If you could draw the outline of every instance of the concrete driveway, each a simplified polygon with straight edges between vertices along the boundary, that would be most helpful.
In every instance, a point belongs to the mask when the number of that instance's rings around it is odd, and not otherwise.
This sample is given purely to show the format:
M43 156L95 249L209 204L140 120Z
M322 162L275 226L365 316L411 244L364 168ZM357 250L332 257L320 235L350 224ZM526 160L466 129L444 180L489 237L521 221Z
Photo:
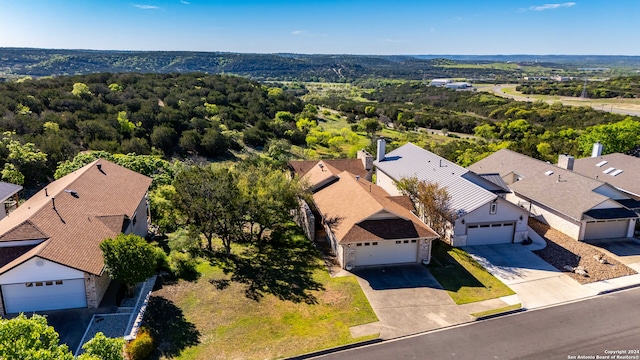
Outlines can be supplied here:
M597 291L583 286L534 254L525 246L518 244L505 244L503 245L477 246L463 248L469 254L492 274L516 292L524 308L530 309L579 299L595 295Z
M357 337L379 333L382 339L388 339L449 326L473 320L469 313L457 305L453 301L436 280L424 266L416 264L408 265L377 267L368 267L351 271L356 277L378 318L379 322L353 327L351 331L353 336Z
M640 240L633 238L622 238L618 239L590 240L586 242L602 249L609 253L608 255L620 262L630 267L637 271L640 271Z

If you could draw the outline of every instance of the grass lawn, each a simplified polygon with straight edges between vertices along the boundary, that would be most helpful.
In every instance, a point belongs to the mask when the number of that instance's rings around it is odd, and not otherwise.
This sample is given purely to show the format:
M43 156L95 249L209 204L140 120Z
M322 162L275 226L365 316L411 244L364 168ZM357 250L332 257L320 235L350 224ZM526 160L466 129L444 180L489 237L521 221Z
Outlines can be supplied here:
M162 334L160 342L165 344L164 353L165 358L189 359L268 359L281 358L370 339L375 337L353 339L348 327L378 321L355 277L330 278L317 252L302 235L296 233L289 240L256 252L252 245L233 249L239 255L233 273L224 274L223 265L213 265L205 260L198 265L199 279L194 282L180 281L167 285L153 293L156 313L151 322Z
M520 309L522 308L522 304L518 303L520 304L516 304L496 309L489 310L475 313L470 314L477 318L504 313L511 311Z
M456 304L463 304L486 300L515 294L513 291L488 272L467 253L460 249L452 247L441 241L435 241L432 252L432 259L429 268L432 274L452 298Z

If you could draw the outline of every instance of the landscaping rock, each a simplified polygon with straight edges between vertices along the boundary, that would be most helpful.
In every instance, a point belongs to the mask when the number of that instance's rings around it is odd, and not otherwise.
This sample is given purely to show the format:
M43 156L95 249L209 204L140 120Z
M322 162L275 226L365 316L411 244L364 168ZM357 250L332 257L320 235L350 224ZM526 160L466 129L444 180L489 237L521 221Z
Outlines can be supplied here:
M612 259L606 259L601 248L582 242L577 241L558 231L534 219L529 219L529 226L546 240L547 244L546 248L538 251L533 252L555 267L568 272L569 266L572 270L567 275L582 284L611 279L623 276L636 274L636 271ZM588 276L581 275L573 271L572 269L581 266L583 270L589 269ZM609 266L601 266L606 263ZM605 263L601 262L603 259Z

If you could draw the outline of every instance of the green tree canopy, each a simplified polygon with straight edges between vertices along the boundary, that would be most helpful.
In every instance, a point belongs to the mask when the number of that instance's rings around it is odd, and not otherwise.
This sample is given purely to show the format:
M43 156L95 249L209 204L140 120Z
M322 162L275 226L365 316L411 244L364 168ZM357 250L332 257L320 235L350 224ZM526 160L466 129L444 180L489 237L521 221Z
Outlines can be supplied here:
M609 124L598 125L587 128L578 138L579 148L583 155L587 155L591 154L592 148L594 143L599 142L603 145L603 154L614 153L619 152L624 153L632 149L640 143L640 121L633 120L630 116L621 121Z
M20 314L16 318L10 319L0 319L0 359L27 359L50 360L73 360L73 355L66 345L59 343L59 335L52 326L48 326L45 316L34 314L31 318L27 318L24 314Z
M440 186L436 183L431 183L419 180L415 177L402 178L395 184L401 192L411 198L419 213L429 227L431 227L435 232L441 236L445 234L448 227L448 223L455 219L453 212L450 206L451 198L446 189Z
M79 360L90 360L94 359L105 360L124 360L124 353L123 351L125 343L124 338L107 338L102 332L98 332L92 339L85 343L82 347L86 352L79 357Z
M113 278L123 281L130 289L137 283L145 280L154 274L156 269L156 252L154 246L150 244L144 239L139 236L132 234L120 234L113 238L106 239L99 244L103 254L106 269Z

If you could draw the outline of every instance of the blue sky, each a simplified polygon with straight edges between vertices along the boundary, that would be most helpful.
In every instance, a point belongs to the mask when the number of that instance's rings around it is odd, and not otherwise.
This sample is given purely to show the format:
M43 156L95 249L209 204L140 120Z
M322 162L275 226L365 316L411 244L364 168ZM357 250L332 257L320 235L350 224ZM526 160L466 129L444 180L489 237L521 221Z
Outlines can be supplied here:
M0 0L0 47L28 47L78 49L219 51L253 53L393 54L553 54L640 55L639 24L640 0L579 0L568 2L508 0L494 1L470 0L388 0L341 0L281 0L223 0L215 1L193 0Z

